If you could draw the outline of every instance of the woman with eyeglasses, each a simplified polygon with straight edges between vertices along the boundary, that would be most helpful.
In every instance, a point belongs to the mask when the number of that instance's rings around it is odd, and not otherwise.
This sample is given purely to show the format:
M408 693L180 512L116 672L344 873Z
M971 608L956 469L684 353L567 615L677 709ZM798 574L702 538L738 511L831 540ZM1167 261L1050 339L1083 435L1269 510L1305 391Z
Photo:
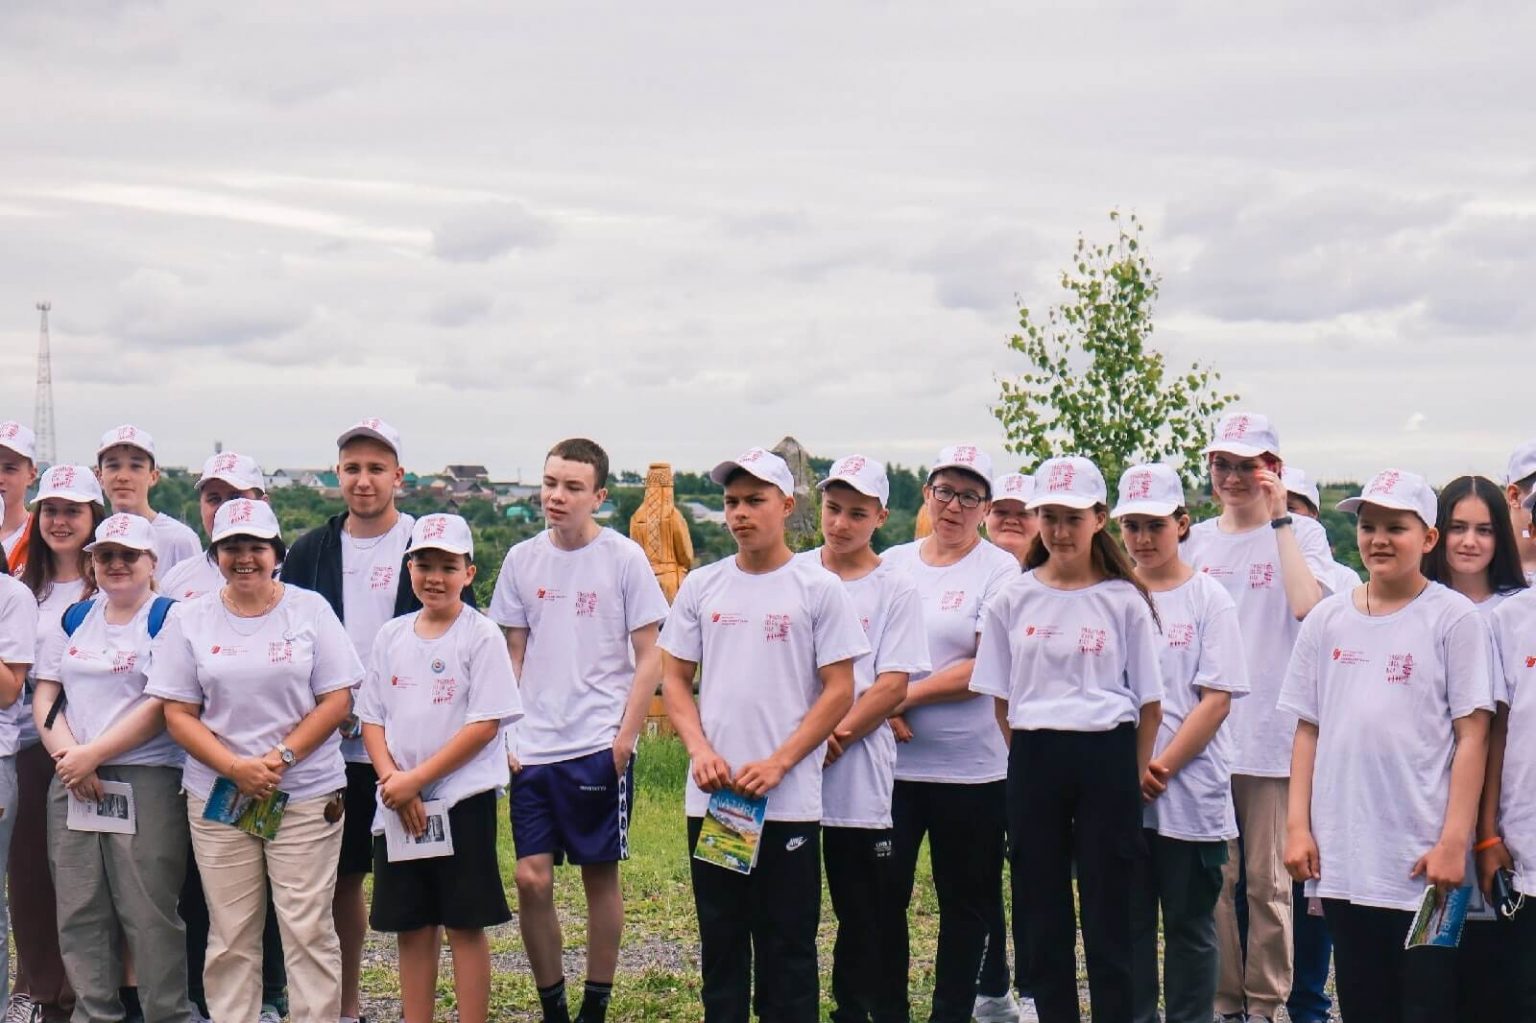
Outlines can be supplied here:
M913 674L893 727L899 739L893 799L894 852L902 896L891 924L903 936L921 843L927 835L940 916L931 1021L1005 1022L1019 1019L1019 1006L1005 973L978 988L978 974L991 931L1001 919L1007 753L990 700L969 691L982 610L994 594L1021 572L1016 557L982 538L979 529L992 498L991 459L976 447L961 444L941 451L924 488L925 506L934 528L929 537L884 551L882 558L911 577L918 588L933 671Z
M163 702L144 695L153 639L168 608L154 596L155 534L150 522L136 515L115 513L97 527L94 542L86 546L101 595L44 624L37 657L34 719L56 767L48 803L48 846L56 887L60 951L77 1000L75 1014L91 1020L123 1018L125 1011L118 986L124 968L119 928L133 957L144 1019L169 1021L187 1019L185 932L176 908L184 877L188 841L185 801L181 791L182 750L166 732ZM99 831L102 822L132 826L126 831Z
M1289 515L1277 434L1268 417L1256 413L1236 412L1222 416L1205 451L1213 492L1223 508L1219 517L1193 526L1184 549L1185 561L1223 586L1236 603L1247 661L1251 694L1233 704L1226 724L1232 739L1232 789L1240 839L1230 844L1216 916L1220 964L1215 1010L1228 1023L1266 1023L1274 1019L1292 987L1293 892L1283 856L1292 742L1297 717L1277 710L1279 693L1302 620L1328 592L1319 580L1327 578L1332 559L1324 528L1315 520ZM1240 934L1234 894L1240 871L1246 882L1247 926L1246 946Z

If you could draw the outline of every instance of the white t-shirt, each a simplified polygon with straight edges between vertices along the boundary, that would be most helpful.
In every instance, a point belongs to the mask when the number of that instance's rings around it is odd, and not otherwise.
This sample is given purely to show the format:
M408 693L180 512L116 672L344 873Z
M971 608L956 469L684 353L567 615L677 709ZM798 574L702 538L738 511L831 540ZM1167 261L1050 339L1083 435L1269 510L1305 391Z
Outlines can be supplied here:
M1153 756L1163 752L1207 690L1231 692L1234 702L1248 693L1247 664L1233 600L1222 587L1204 574L1198 573L1175 589L1151 593L1159 613L1162 634L1161 663L1165 689L1161 723ZM1166 792L1144 808L1143 824L1166 837L1187 841L1229 840L1238 836L1230 783L1231 738L1229 724L1224 721L1209 744L1170 779Z
M1455 720L1493 705L1491 642L1487 622L1466 597L1432 582L1418 598L1392 614L1369 617L1355 607L1351 594L1334 595L1318 605L1303 624L1278 704L1280 712L1317 724L1319 732L1313 775L1312 830L1320 852L1321 880L1307 883L1307 894L1381 908L1414 910L1422 897L1425 881L1409 877L1413 864L1439 841L1449 797Z
M668 605L642 547L606 527L581 549L566 551L553 544L548 530L514 546L507 554L497 580L489 611L491 619L503 626L530 630L519 682L525 715L517 725L518 753L522 764L546 764L588 755L613 747L634 682L635 666L630 633L667 618Z
M502 727L523 715L506 643L497 627L475 609L464 606L446 633L435 639L424 639L415 632L419 611L388 621L375 639L372 661L358 697L356 714L366 723L383 726L391 757L402 771L413 769L444 748L466 724L493 721ZM509 780L508 764L500 744L494 738L467 763L422 791L422 799L443 799L449 808L468 796L505 787ZM374 833L382 832L385 809L380 801L373 823Z
M1275 530L1267 523L1242 533L1222 533L1216 518L1195 524L1181 550L1184 560L1222 585L1234 600L1247 656L1250 697L1234 703L1226 723L1233 738L1232 774L1288 778L1296 715L1277 712L1276 704L1293 647L1302 623L1295 618L1285 593ZM1323 526L1309 518L1296 516L1292 528L1305 560L1326 594L1330 592L1332 556Z
M206 553L200 553L196 556L182 560L159 580L159 592L179 601L191 600L222 588L225 581L216 564Z
M67 635L59 618L42 623L35 677L61 684L66 699L63 715L76 741L83 744L95 740L113 724L148 700L144 690L152 657L149 618L154 599L147 599L132 620L119 626L107 623L105 615L106 599L99 595L73 635ZM183 766L184 752L167 731L162 731L138 746L103 763L108 766Z
M704 733L716 753L727 762L733 775L746 765L772 755L788 738L823 692L818 669L870 652L851 599L837 577L814 564L794 559L770 573L743 573L732 556L690 572L680 588L660 640L661 648L676 658L700 664L699 709ZM767 797L766 819L785 821L820 821L824 744L819 745L791 769ZM710 798L695 785L690 769L685 800L686 815L702 818Z
M360 660L366 665L370 663L373 643L382 626L393 618L405 553L408 547L415 518L401 512L393 528L378 537L355 539L344 528L341 533L342 546L343 624ZM368 763L369 759L360 738L343 740L342 751L345 761L353 763Z
M30 590L17 580L0 571L0 664L33 664L39 631L39 611L37 603ZM0 711L0 757L13 755L21 749L20 736L21 714L31 715L31 706L19 698L9 707Z
M1123 580L1106 580L1081 589L1065 590L1046 585L1032 572L1018 576L991 599L983 613L981 637L970 685L972 692L1008 700L1008 722L1012 729L1099 732L1137 721L1141 706L1163 699L1159 638L1149 605L1133 585ZM992 727L999 734L994 713Z
M1321 583L1332 593L1336 594L1350 591L1361 584L1363 580L1355 570L1341 563L1333 562L1327 578Z
M0 539L0 547L3 547L3 552L7 559L25 533L29 520L24 520L23 525L16 530Z
M155 578L158 583L177 564L186 559L198 556L202 549L199 537L189 526L164 513L158 513L150 520L153 531L156 554Z
M317 706L320 695L358 685L365 672L342 626L323 596L296 586L285 586L279 605L259 619L235 618L226 610L217 591L176 606L155 643L145 693L172 701L202 705L202 721L236 757L264 756L278 744ZM287 770L279 787L295 801L318 797L344 788L345 776L338 733L332 732L316 750ZM190 755L185 762L183 788L205 800L218 773Z
M36 676L35 666L39 663L40 647L48 625L60 623L64 612L69 606L83 598L84 582L78 580L71 583L52 585L46 592L42 601L37 604L38 614L32 663L34 667L29 673L29 684L18 704L19 733L18 740L18 750L27 749L41 741L33 713L33 699L30 683Z
M932 671L938 671L977 655L977 634L982 628L982 608L1007 584L1022 574L1017 558L984 539L958 562L937 568L920 558L921 540L885 550L881 557L912 579L919 592ZM898 746L895 779L906 781L978 784L1006 778L1007 752L990 699L976 697L914 707L904 714L914 738ZM910 682L922 681L931 672L913 673Z
M872 652L858 658L854 665L856 701L873 686L879 674L891 672L927 672L930 667L919 595L911 578L883 559L871 572L856 580L844 582ZM885 829L891 827L896 741L887 722L882 721L873 731L847 748L835 763L823 770L823 826ZM795 556L823 569L821 548Z
M1508 729L1502 775L1499 816L1500 831L1516 867L1516 887L1528 896L1536 897L1536 589L1529 589L1502 599L1490 616L1499 658L1499 701L1509 706Z

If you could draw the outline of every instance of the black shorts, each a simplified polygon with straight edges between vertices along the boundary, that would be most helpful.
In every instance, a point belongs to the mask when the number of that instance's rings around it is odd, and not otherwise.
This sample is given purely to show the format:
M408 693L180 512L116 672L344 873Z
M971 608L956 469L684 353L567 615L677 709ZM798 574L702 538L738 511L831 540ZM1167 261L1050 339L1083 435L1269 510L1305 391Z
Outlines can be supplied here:
M338 862L338 876L368 874L373 868L373 839L371 827L377 806L377 775L371 763L350 763L345 764L346 778L342 842Z
M480 929L508 922L511 918L497 859L497 809L494 789L465 798L451 808L448 815L454 855L390 863L383 834L373 838L374 873L373 892L369 923L373 930L389 933L403 933L435 925L453 929Z

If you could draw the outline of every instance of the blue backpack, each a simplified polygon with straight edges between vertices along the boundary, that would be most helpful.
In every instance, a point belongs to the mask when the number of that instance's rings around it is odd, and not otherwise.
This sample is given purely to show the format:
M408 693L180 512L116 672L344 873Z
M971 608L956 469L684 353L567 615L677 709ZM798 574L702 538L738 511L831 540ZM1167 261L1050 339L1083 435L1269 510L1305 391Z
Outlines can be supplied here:
M61 624L67 636L72 636L84 621L96 602L93 597L72 604L62 613ZM151 639L157 637L163 627L171 608L177 602L171 597L157 596L153 598L148 617L148 632ZM62 691L59 698L50 708L44 723L45 728L51 729L58 714L67 701L67 696Z

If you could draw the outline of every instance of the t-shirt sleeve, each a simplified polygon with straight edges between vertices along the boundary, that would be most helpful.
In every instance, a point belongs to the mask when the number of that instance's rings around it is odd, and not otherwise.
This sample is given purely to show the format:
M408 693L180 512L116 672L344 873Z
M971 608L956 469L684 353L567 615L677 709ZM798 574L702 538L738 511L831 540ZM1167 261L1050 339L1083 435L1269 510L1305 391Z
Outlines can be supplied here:
M527 628L529 624L525 608L517 591L514 558L517 549L514 545L505 557L496 581L488 612L493 622L504 627L515 628Z
M1490 618L1490 638L1493 660L1493 695L1495 704L1511 705L1511 696L1512 666L1506 658L1506 644L1503 638L1505 619L1496 612Z
M658 645L664 651L677 659L697 663L702 658L702 632L698 608L698 587L694 581L701 577L695 573L687 576L681 585L661 633Z
M29 590L21 586L6 586L6 595L0 603L0 662L11 664L34 664L39 633L39 612L37 603Z
M987 603L982 612L980 633L976 656L968 686L972 692L1007 699L1011 693L1012 656L1007 616L1006 600L994 600Z
M181 703L200 704L204 701L204 692L198 677L197 663L191 642L186 633L184 617L180 605L172 607L164 627L151 644L152 653L145 689L147 695Z
M977 614L976 631L981 632L986 618L984 610L1009 584L1020 576L1021 572L1016 562L1010 554L1006 560L998 559L998 564L992 568L984 581Z
M310 683L311 692L317 697L333 691L355 687L363 680L364 668L341 622L324 599L316 596L312 603L315 619L315 637Z
M382 726L386 724L384 719L385 709L382 698L384 678L390 674L388 666L389 652L393 646L394 632L387 623L376 637L354 707L354 712L361 721Z
M1160 651L1163 641L1147 601L1133 587L1126 598L1126 658L1125 667L1128 686L1135 697L1138 708L1164 699L1164 687L1161 670Z
M1304 528L1296 532L1299 547L1313 576L1326 593L1331 594L1334 586L1332 568L1334 563L1326 532L1322 525L1309 519L1299 520L1309 522L1316 528Z
M494 627L480 630L469 656L469 676L472 681L466 713L466 723L489 721L497 721L504 725L513 723L523 717L523 711L510 657L505 643Z
M931 665L919 594L914 584L902 576L900 586L896 588L887 611L879 648L875 651L874 670L876 675L886 672L925 672L931 670Z
M1207 589L1200 628L1201 643L1196 674L1193 683L1197 688L1230 692L1236 697L1250 692L1246 655L1239 626L1235 604L1228 593L1214 584Z
M643 627L663 621L668 615L668 606L663 592L652 568L643 551L638 545L628 544L629 553L622 582L627 632L632 632Z
M830 573L824 573L827 577L822 586L822 598L813 623L813 632L817 668L863 656L871 651L851 598L842 582Z
M1482 614L1470 608L1449 627L1445 641L1447 701L1453 719L1466 716L1478 710L1494 710L1494 704L1492 645L1486 620Z
M59 617L53 616L53 621L42 623L38 631L34 633L36 642L33 664L33 675L35 679L56 682L60 681L63 654L68 644L68 636ZM6 662L19 662L26 659L5 657Z
M1303 622L1291 655L1277 704L1278 709L1294 715L1301 720L1314 725L1319 724L1320 702L1319 698L1321 663L1318 658L1319 646L1325 633L1324 626L1328 614L1310 614Z

